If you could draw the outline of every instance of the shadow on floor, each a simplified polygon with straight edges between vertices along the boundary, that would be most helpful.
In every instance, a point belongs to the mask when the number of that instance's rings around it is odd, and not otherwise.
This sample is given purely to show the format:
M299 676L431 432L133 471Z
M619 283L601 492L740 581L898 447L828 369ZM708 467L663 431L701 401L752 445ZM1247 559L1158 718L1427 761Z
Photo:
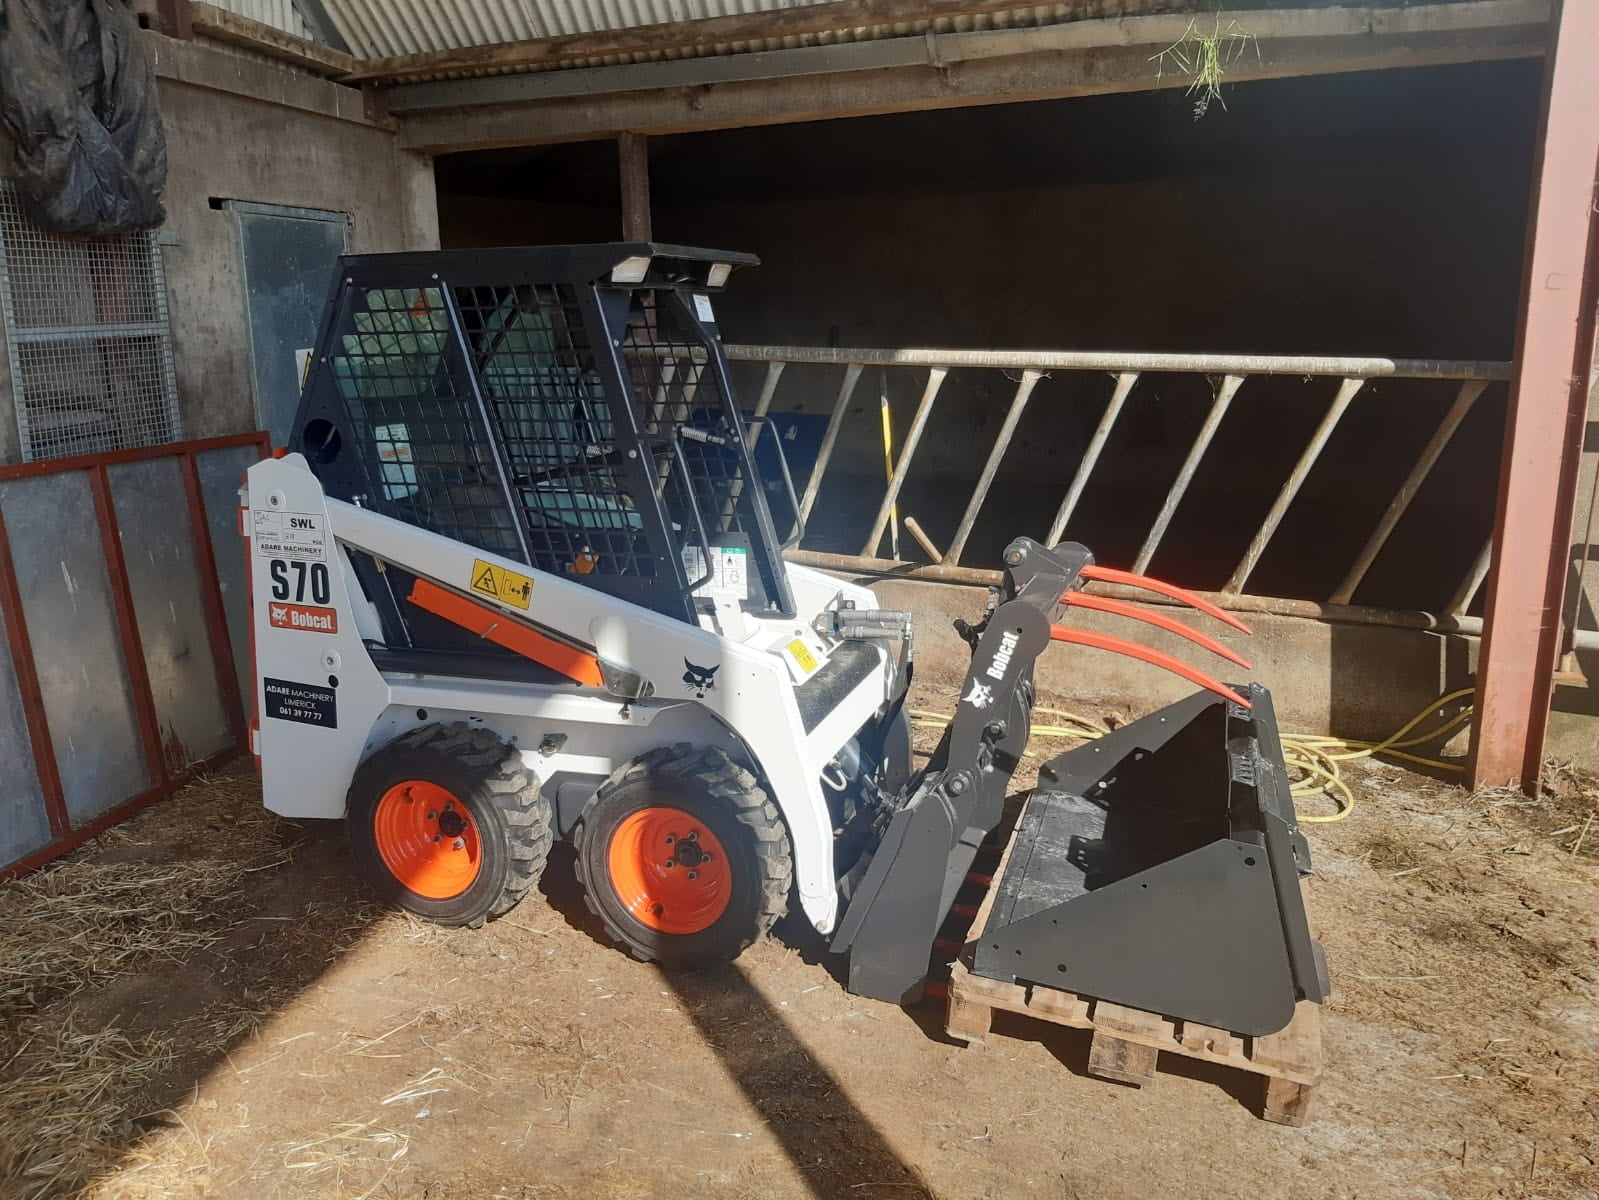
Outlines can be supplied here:
M279 822L263 813L253 773L245 764L156 806L0 896L0 919L25 919L32 926L29 964L9 963L30 989L0 989L0 1195L40 1199L75 1195L132 1155L148 1133L178 1122L174 1110L255 1031L338 962L386 913L354 878L340 824Z
M659 971L662 982L680 1000L709 1050L761 1117L817 1200L869 1200L934 1196L918 1172L900 1157L869 1117L851 1099L840 1081L810 1050L788 1021L734 963L702 972ZM573 866L572 847L561 842L553 850L539 887L551 906L571 928L609 945L600 921L587 909ZM777 932L808 963L822 963L837 973L839 956L828 953L826 940L801 919L785 918ZM684 1063L685 1071L702 1070L702 1064Z

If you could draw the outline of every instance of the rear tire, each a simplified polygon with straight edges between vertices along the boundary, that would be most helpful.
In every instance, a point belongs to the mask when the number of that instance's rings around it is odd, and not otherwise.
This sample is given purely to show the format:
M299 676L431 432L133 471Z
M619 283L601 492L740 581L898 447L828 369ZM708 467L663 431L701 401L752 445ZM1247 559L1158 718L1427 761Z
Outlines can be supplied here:
M698 968L729 961L762 937L786 908L792 880L792 853L787 833L777 809L753 774L731 761L723 750L683 744L654 750L619 769L588 800L573 831L578 872L589 908L601 919L608 934L638 958L673 968Z
M354 859L359 872L386 901L440 924L474 926L510 910L527 894L544 868L552 841L551 807L523 766L520 752L492 731L460 723L424 725L377 750L357 771L347 798L347 821Z

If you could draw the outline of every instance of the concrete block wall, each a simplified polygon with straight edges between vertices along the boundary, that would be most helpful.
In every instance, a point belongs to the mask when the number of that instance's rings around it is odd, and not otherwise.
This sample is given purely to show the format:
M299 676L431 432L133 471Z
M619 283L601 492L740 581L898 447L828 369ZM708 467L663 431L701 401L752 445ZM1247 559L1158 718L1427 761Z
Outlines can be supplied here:
M185 436L203 437L255 427L251 358L237 228L232 213L211 208L213 198L350 212L349 246L352 253L431 248L438 244L431 161L396 149L392 130L361 115L357 93L267 64L246 63L252 91L267 81L258 72L275 72L333 107L296 107L230 91L215 86L237 77L240 60L231 60L225 73L161 79L161 105L169 146L168 233L177 239L164 250ZM161 41L165 56L181 54L218 73L221 66L203 59L227 57L207 47Z

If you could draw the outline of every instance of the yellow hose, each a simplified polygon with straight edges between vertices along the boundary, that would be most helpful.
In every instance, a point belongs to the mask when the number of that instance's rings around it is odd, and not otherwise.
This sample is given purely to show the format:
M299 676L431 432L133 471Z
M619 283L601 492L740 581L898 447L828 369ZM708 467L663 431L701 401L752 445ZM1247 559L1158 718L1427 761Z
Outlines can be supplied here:
M1295 800L1326 795L1338 806L1331 814L1300 814L1301 823L1329 823L1347 818L1356 806L1353 794L1342 778L1339 763L1377 756L1400 760L1449 772L1463 772L1462 765L1408 753L1409 749L1443 739L1471 717L1473 709L1470 704L1432 729L1406 737L1439 708L1472 695L1474 689L1464 687L1434 701L1382 741L1374 742L1311 734L1285 734L1281 737L1286 765L1303 776L1290 786ZM1062 724L1032 724L1031 734L1093 740L1111 732L1108 726L1068 711L1039 706L1032 712L1062 719ZM948 714L909 708L913 725L924 728L943 728L951 720Z

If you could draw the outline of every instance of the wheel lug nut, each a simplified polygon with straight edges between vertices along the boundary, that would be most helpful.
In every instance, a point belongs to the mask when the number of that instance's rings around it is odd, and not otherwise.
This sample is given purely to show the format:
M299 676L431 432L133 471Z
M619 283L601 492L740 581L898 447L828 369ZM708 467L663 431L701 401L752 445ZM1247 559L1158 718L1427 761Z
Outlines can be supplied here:
M689 841L697 841L698 837L697 831L691 831L687 836Z
M675 860L670 859L665 862L666 869L671 869L675 868L677 864Z
M446 811L453 811L453 802L447 802L444 807Z
M464 838L457 837L454 841L453 845L456 850L461 850L465 848L465 843Z
M698 878L698 872L693 870L689 871L687 876L690 880L694 880Z
M426 818L430 821L434 821L438 819L438 815L436 811L429 811Z
M438 843L442 841L442 835L434 834L432 840L434 843Z
M712 861L712 855L708 853L704 853L701 858L702 863L708 863Z
M666 844L670 845L675 843L677 839L674 834L667 834L665 837Z

